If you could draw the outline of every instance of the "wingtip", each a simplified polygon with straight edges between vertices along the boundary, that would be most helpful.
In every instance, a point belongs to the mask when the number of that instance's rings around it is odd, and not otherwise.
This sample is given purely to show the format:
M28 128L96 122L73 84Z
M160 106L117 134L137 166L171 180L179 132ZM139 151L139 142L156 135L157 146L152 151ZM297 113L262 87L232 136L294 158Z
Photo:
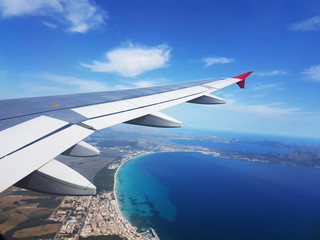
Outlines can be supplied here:
M243 74L233 77L233 78L237 78L242 80L246 80L244 79L252 73L254 72L252 71L248 71L250 72L247 72Z
M245 84L245 80L247 76L248 77L252 72L253 74L253 71L248 71L250 72L247 72L243 74L233 77L234 78L240 79L242 80L236 83L238 84L240 88L244 88Z

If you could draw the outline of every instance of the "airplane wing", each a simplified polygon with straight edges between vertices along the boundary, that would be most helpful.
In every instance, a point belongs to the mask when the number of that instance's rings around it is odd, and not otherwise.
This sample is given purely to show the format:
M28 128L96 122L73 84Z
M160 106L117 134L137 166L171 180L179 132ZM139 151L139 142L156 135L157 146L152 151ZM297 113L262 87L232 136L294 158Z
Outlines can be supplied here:
M72 156L94 156L99 154L99 150L81 140L98 130L121 123L125 123L156 127L181 127L182 123L158 111L183 102L202 104L220 104L226 102L222 99L209 94L236 82L243 89L245 78L253 72L249 72L232 78L215 78L161 86L135 89L54 96L7 100L0 100L0 167L1 171L0 178L0 192L13 185L19 186L28 189L48 193L68 195L91 195L96 193L96 187L81 175L72 169L53 159L60 154Z

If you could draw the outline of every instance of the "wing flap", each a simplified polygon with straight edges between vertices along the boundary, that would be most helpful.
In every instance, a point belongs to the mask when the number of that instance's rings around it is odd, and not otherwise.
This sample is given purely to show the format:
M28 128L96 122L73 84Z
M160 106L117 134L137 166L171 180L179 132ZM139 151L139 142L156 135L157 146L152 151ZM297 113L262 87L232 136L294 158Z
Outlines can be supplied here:
M118 101L100 104L89 106L72 109L74 111L88 118L92 118L98 116L112 114L119 112L125 111L133 108L137 106L127 101L123 100L120 101Z
M94 131L81 127L77 125L72 125L60 131L54 132L50 135L22 149L11 154L6 156L0 160L0 169L10 169L10 171L2 171L0 177L0 192L4 190L29 174L38 169L49 161L75 144L88 136L94 132Z
M10 128L4 130L0 132L0 140L1 144L0 153L0 159L8 154L21 148L54 131L68 124L68 123L60 120L44 116L41 116L28 121L22 123Z

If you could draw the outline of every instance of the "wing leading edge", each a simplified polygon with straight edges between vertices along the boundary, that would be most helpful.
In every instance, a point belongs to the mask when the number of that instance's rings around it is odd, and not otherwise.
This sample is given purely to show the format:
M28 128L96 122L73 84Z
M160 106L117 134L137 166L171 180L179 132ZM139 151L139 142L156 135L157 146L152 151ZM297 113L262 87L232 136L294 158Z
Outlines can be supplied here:
M99 154L98 150L81 140L98 130L121 123L126 123L146 126L163 127L182 127L180 122L160 112L163 109L185 102L201 104L222 104L226 102L222 99L212 95L210 93L235 83L243 89L246 77L253 72L249 72L232 78L215 78L154 87L116 91L55 96L7 100L0 101L0 142L1 146L0 153L0 168L2 172L0 178L0 192L15 184L21 187L43 192L68 195L91 195L95 193L95 187L87 180L75 171L53 159L60 154L75 156L91 156Z

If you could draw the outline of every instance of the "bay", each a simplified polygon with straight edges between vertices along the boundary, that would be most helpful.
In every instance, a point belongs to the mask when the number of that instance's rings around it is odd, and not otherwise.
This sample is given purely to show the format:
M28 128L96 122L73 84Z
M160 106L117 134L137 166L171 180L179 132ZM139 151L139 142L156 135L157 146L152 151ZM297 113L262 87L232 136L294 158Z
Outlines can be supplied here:
M306 239L320 239L320 169L301 167L294 167L258 162L220 158L193 152L165 152L144 155L137 157L123 165L118 171L116 189L121 211L130 222L141 230L151 227L155 228L161 239L179 240L184 239Z

